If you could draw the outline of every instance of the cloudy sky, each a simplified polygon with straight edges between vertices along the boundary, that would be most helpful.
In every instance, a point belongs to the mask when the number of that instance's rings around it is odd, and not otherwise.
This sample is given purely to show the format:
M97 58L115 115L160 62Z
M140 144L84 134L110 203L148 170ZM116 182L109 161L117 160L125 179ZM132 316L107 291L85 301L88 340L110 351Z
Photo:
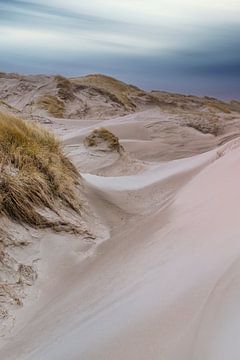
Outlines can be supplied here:
M27 73L59 73L67 75L81 75L91 73L102 73L114 76L147 89L159 89L171 91L209 95L230 98L240 98L240 0L106 0L0 0L0 71Z

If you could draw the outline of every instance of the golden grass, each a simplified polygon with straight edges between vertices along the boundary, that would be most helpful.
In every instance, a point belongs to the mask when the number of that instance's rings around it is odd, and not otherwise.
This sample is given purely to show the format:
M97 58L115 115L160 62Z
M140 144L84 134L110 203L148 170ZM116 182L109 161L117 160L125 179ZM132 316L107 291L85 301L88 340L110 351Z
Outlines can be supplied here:
M70 208L80 214L81 205L77 193L77 187L79 183L79 175L77 170L64 154L58 141L51 133L36 124L29 124L23 120L0 112L0 213L5 215L14 220L34 226L43 227L59 225L68 225L63 221L58 222L51 221L43 215L43 210L49 209L58 215L58 208L62 206Z
M88 136L87 136L85 140L85 144L90 147L92 147L96 146L103 141L106 142L107 145L110 150L119 152L120 153L123 149L122 145L119 142L119 141L118 137L111 132L105 128L101 127L103 128L96 129Z
M45 110L47 110L49 114L55 117L59 118L63 118L64 116L65 109L65 105L63 101L59 99L55 96L49 95L44 95L39 98L38 97L37 103L39 106Z
M88 86L96 88L101 90L108 94L111 100L117 103L122 106L126 109L132 109L132 110L136 108L136 106L132 100L131 101L130 96L137 93L141 90L111 77L99 74L89 75L84 77L71 79L72 84L79 84Z
M231 112L231 111L230 107L226 104L219 102L207 102L206 104L210 109L217 110L226 114L230 114Z
M94 75L89 75L79 78L72 79L73 82L80 83L82 84L95 86L100 88L104 88L109 91L116 93L129 92L135 91L136 90L131 87L133 86L128 85L123 82L109 76L98 74L92 74Z

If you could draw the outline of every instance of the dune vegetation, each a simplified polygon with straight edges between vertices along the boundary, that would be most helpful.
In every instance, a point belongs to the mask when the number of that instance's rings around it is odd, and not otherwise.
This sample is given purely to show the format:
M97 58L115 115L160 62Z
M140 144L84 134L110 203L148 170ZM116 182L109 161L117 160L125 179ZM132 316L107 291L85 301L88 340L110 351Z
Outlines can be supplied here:
M141 90L131 85L126 84L123 82L115 79L111 77L99 74L94 75L88 75L83 77L77 78L71 78L71 82L76 85L88 86L93 88L98 89L99 92L108 97L114 102L122 106L127 110L135 110L136 106L129 96L141 93Z
M74 97L73 86L69 79L59 75L58 75L53 79L55 80L57 84L58 94L59 98L64 101L70 101L74 100Z
M213 114L203 114L205 115L199 114L195 114L195 116L185 116L185 122L186 120L185 126L193 128L198 131L204 134L210 134L214 136L217 136L221 134L222 130L221 122L220 121L218 117Z
M231 110L230 105L227 104L219 101L211 102L208 101L206 104L210 110L214 110L225 113L226 114L230 114L231 112Z
M96 146L101 143L104 142L106 143L108 148L113 151L116 151L120 153L123 149L123 148L119 141L118 137L111 132L105 128L101 127L103 128L96 129L89 135L86 137L85 141L85 145L92 147Z
M55 96L48 94L50 95L44 95L38 98L37 103L41 108L45 110L51 115L57 118L63 118L64 116L65 109L65 105L63 101L59 99Z
M81 206L81 202L77 193L80 177L77 170L64 154L58 141L53 135L43 128L36 124L31 124L23 120L0 112L0 164L1 168L0 179L0 212L8 217L21 223L25 223L39 227L45 227L49 226L54 227L67 225L62 219L58 212L61 207L67 207L80 214ZM50 220L43 212L48 209L56 215L56 220Z

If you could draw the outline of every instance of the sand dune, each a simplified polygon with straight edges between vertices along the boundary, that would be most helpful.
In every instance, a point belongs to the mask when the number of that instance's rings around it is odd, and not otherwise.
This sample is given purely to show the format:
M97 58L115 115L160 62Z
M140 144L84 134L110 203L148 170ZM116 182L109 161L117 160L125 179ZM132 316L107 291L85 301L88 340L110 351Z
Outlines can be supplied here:
M66 152L81 172L85 199L88 209L85 220L95 234L95 239L81 238L73 234L46 232L39 234L38 257L38 278L34 286L35 292L26 298L23 308L15 313L15 326L1 339L0 358L6 360L151 360L215 360L238 359L240 355L238 344L240 323L238 314L239 292L238 280L239 276L240 236L239 222L240 202L239 182L240 172L240 141L239 136L240 118L238 113L220 114L217 122L222 131L218 134L206 133L188 124L183 113L163 110L153 108L105 120L52 119L48 126L61 137ZM119 153L100 146L89 148L84 145L84 138L97 127L105 127L118 136L125 150ZM195 110L187 111L192 120L199 123ZM183 101L187 107L187 98L176 97L174 101ZM205 121L211 123L211 119L206 114ZM194 97L188 100L194 102L199 103Z

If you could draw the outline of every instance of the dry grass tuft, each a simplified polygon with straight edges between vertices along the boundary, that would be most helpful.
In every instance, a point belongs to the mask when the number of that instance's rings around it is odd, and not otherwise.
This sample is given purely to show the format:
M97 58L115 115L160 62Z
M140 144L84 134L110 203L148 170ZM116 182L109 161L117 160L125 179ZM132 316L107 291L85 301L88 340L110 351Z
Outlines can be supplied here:
M92 147L97 146L103 142L105 142L110 150L119 152L119 153L123 151L123 148L119 141L118 137L111 132L105 128L98 128L100 129L95 129L90 135L86 137L85 142L86 146Z
M65 109L65 105L63 101L59 99L55 96L49 95L43 95L37 100L37 104L42 108L45 110L47 110L49 114L55 117L59 118L63 118L64 116Z
M80 214L81 205L77 193L77 187L79 183L79 173L73 165L63 153L60 144L53 135L36 124L32 125L22 120L6 114L0 113L0 213L5 215L14 220L34 226L43 227L59 225L63 226L67 225L64 221L56 222L48 220L43 214L43 210L49 209L57 215L59 215L57 210L62 206L70 208Z

